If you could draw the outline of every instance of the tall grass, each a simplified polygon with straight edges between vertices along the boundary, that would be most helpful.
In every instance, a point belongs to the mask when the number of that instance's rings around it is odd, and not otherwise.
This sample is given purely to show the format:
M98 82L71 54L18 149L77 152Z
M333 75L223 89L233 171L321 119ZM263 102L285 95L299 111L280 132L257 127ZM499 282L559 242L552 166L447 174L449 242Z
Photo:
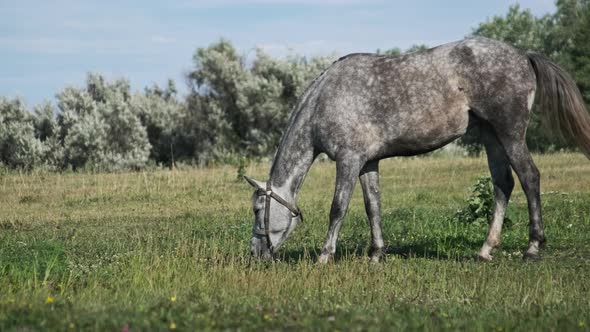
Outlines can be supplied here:
M384 161L381 166L384 234L388 247L385 263L370 265L366 258L370 238L359 187L356 191L339 241L336 262L323 267L315 263L324 238L334 182L334 165L328 162L318 163L312 169L299 196L306 218L281 250L279 262L269 263L250 260L248 246L252 222L249 185L236 181L236 167L105 174L8 173L0 176L0 330L163 330L258 329L379 330L428 329L453 330L527 330L588 329L590 306L590 191L590 163L578 153L535 157L542 174L543 209L548 243L541 261L532 263L520 260L528 237L526 201L518 186L511 201L512 225L503 232L503 244L489 265L471 260L484 238L486 225L457 223L452 216L465 205L475 179L487 173L485 159L452 158L409 158ZM264 180L268 164L247 166L245 173Z

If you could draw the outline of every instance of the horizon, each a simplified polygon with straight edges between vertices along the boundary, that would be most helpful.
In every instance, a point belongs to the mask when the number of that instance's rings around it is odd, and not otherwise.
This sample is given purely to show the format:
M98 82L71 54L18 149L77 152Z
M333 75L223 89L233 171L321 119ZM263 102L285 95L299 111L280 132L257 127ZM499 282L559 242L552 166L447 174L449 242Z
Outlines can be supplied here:
M69 0L60 0L51 4L37 1L24 1L17 3L0 3L0 11L8 18L0 22L0 53L3 59L0 63L0 96L11 98L22 97L29 109L47 100L55 105L55 94L68 86L84 86L87 74L91 72L102 74L109 80L124 78L130 82L133 92L155 83L163 87L170 78L176 82L180 97L187 92L184 75L193 66L192 57L197 48L206 47L222 38L229 40L241 55L248 57L257 47L275 58L296 55L310 57L357 52L374 52L398 47L404 49L416 44L425 44L431 47L461 39L469 35L478 24L498 15L505 15L510 5L517 4L530 10L537 17L556 11L553 0L489 1L475 3L464 0L441 3L431 0L420 0L412 4L387 2L383 0L328 0L320 3L310 0L266 0L178 1L164 4L153 1L118 3L109 0L100 4L80 3Z

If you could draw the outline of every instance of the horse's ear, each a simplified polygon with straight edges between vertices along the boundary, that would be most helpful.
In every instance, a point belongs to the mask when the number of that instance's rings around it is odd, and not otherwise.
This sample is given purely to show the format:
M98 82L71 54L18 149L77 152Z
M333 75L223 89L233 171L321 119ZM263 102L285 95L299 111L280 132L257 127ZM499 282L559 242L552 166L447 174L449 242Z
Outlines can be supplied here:
M252 186L257 189L263 189L262 184L261 182L255 180L248 177L244 175L244 179Z

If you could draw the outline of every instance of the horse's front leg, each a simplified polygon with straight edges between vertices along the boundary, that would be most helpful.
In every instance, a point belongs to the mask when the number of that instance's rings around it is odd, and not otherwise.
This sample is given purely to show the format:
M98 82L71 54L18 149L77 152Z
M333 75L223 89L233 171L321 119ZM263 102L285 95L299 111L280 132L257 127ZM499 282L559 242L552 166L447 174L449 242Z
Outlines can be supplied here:
M319 258L319 263L327 263L332 259L335 253L338 234L347 211L348 207L361 166L360 158L346 158L348 159L338 160L336 166L336 187L330 213L330 224L325 243Z
M369 221L371 232L371 249L369 256L372 262L378 262L383 256L384 241L383 240L382 233L380 205L379 176L379 160L369 162L363 167L360 173L360 181L362 186L364 199L365 208Z

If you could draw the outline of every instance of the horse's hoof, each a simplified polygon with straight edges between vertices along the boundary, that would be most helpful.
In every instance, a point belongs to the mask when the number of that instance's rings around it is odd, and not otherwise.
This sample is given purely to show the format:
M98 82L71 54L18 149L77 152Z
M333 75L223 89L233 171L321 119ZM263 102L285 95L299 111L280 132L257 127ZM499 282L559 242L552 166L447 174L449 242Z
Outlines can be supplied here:
M373 255L369 256L369 262L375 264L379 263L384 261L384 256L380 254L376 255Z
M326 264L333 260L333 254L321 254L318 259L318 263L321 264Z
M376 249L374 249L372 248L369 253L369 259L371 263L377 263L381 262L385 260L385 256L382 248Z
M484 254L478 253L480 254L477 254L475 258L476 258L477 261L486 262L491 262L493 260L493 256L492 256L489 254Z
M523 258L525 260L532 261L536 261L540 260L541 257L540 257L539 253L535 253L529 252L528 251L524 253Z

